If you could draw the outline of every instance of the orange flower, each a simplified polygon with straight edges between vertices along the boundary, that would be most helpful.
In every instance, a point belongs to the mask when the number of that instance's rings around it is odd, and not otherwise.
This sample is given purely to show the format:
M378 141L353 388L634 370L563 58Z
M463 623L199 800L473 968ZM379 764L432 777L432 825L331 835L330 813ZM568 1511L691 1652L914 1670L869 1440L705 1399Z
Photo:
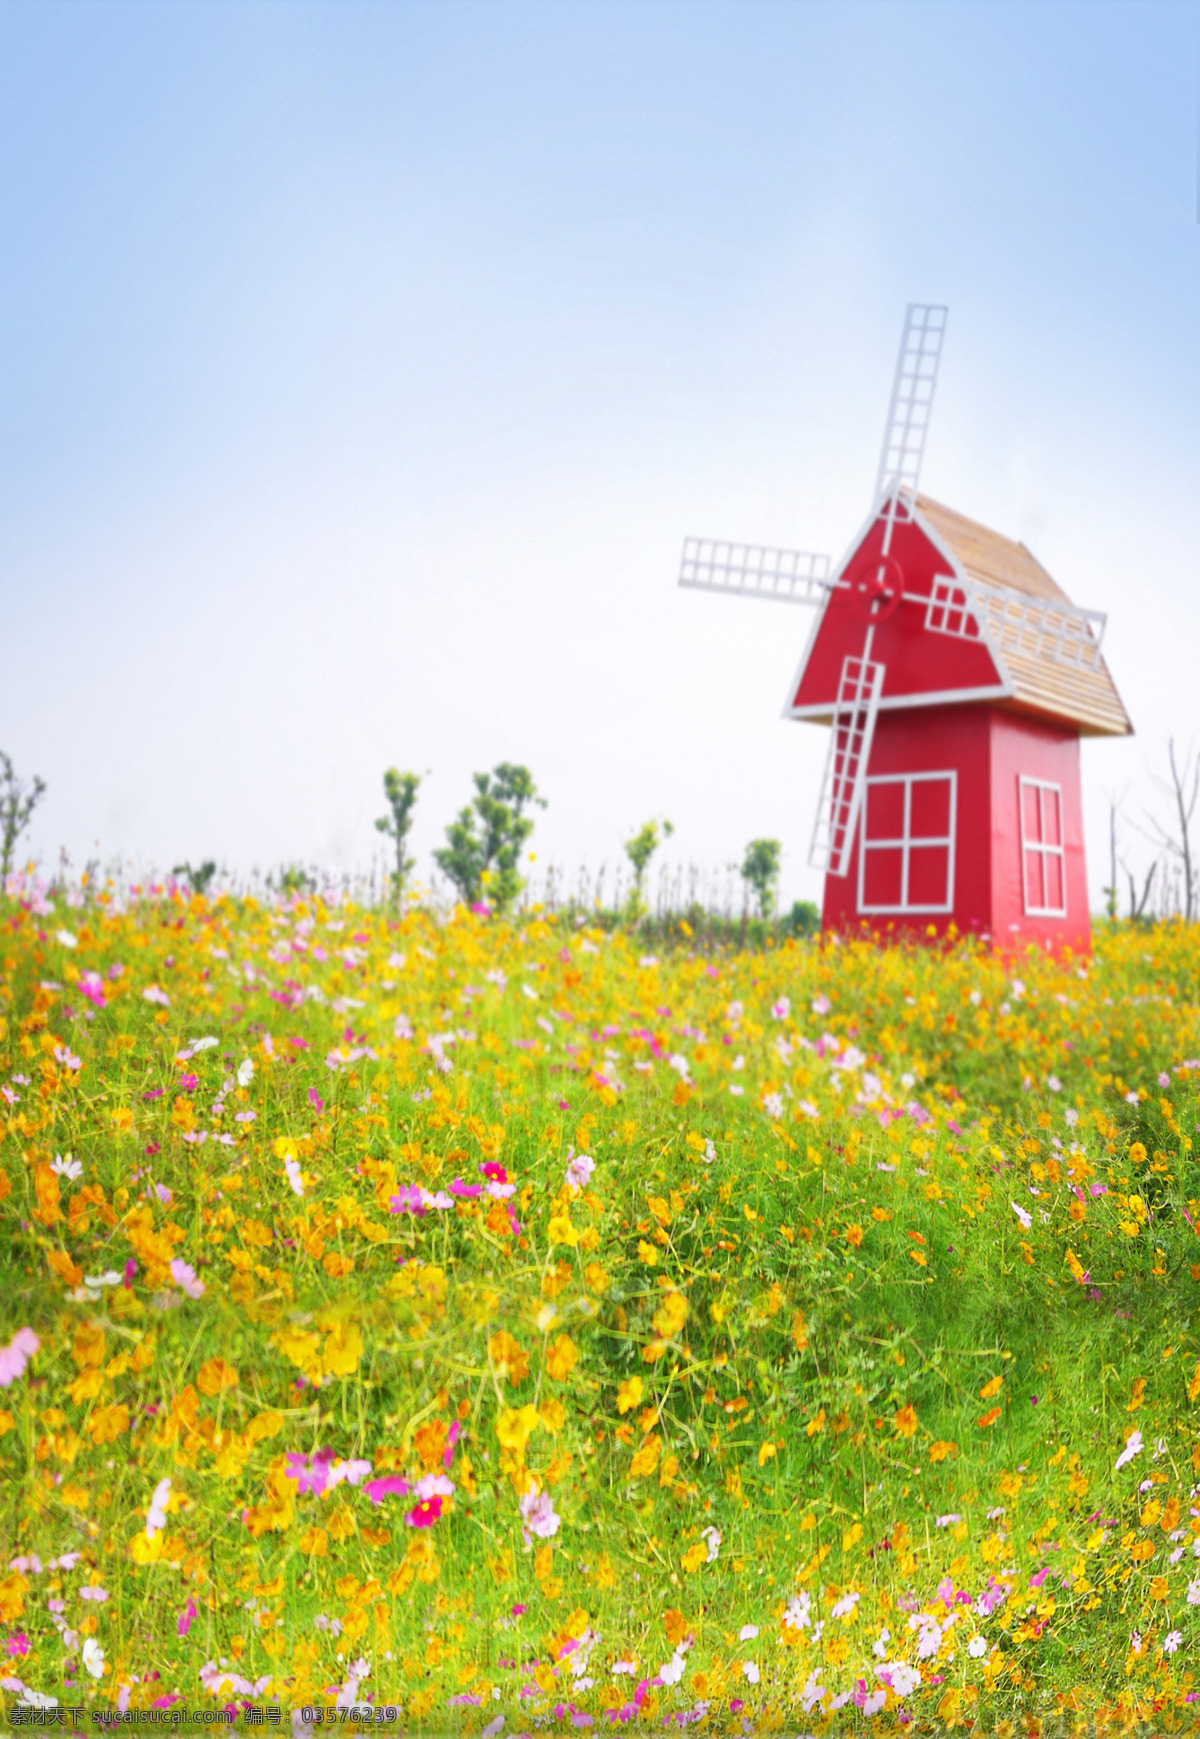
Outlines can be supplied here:
M911 1438L916 1432L918 1423L916 1411L912 1404L908 1403L895 1414L893 1422L899 1435L906 1438Z
M846 1229L845 1236L848 1242L856 1249L860 1247L863 1241L863 1230L861 1226L856 1223L851 1225Z

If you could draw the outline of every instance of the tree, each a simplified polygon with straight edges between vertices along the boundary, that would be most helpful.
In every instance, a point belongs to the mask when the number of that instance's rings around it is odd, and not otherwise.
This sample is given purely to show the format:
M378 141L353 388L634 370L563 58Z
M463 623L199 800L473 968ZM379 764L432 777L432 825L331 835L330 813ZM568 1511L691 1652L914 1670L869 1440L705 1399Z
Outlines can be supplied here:
M177 877L184 877L193 895L204 895L217 870L215 861L207 860L194 869L189 862L174 867L171 873Z
M773 839L757 839L748 843L740 874L757 896L760 919L769 920L774 913L777 885L781 863L781 842Z
M45 782L36 774L29 785L17 777L11 760L5 752L0 751L0 884L5 882L11 870L13 855L17 840L28 824L36 807L46 790Z
M644 880L649 863L662 841L673 834L673 825L669 820L649 820L638 832L625 842L624 849L634 869L635 881L629 902L631 916L638 917L645 911Z
M375 825L378 830L392 839L395 845L396 865L391 877L395 904L399 904L407 875L414 865L414 860L405 856L406 841L412 824L412 814L421 777L411 772L400 773L396 768L389 768L383 777L385 795L391 813L376 820Z
M1178 865L1182 883L1182 898L1179 902L1182 915L1189 923L1195 918L1200 900L1200 887L1191 832L1200 790L1200 753L1187 753L1181 765L1177 759L1173 737L1168 744L1169 781L1156 778L1154 782L1171 799L1175 812L1174 830L1164 827L1151 816L1150 823L1156 836L1156 841Z
M524 886L516 871L521 849L533 830L533 821L524 812L531 804L546 808L527 767L501 762L491 774L477 773L473 777L477 793L446 830L447 846L434 852L434 861L453 884L464 903L473 906L481 902L485 890L499 910L508 906Z

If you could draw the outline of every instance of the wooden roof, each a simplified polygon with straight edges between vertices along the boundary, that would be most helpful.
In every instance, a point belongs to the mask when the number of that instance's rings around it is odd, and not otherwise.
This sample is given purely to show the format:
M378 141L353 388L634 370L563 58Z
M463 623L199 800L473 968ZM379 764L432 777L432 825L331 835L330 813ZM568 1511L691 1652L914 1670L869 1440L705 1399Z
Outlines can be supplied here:
M1076 667L1006 644L1001 655L1014 687L1012 705L1025 709L1072 721L1084 735L1132 735L1132 727L1102 656L1094 669ZM1071 600L1024 545L1011 540L926 497L917 496L917 512L970 577L988 585L1000 585L1012 591L1070 606Z

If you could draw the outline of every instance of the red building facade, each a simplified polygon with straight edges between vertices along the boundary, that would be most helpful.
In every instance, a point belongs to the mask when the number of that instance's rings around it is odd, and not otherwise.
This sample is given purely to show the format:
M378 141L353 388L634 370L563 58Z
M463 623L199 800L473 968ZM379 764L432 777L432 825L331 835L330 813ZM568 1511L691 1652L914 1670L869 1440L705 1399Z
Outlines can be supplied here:
M855 579L881 572L884 512L868 523L841 567L816 622L785 708L786 716L831 724L837 745L848 742L852 717L837 705L847 671L866 659L884 668L875 711L862 735L864 756L845 813L853 833L839 873L826 873L822 922L827 928L944 933L951 926L1007 949L1035 943L1086 952L1090 936L1082 815L1079 738L1083 735L1125 735L1132 729L1099 650L1099 618L1076 609L1027 549L922 497L894 517L886 567L893 595L882 613L863 608Z

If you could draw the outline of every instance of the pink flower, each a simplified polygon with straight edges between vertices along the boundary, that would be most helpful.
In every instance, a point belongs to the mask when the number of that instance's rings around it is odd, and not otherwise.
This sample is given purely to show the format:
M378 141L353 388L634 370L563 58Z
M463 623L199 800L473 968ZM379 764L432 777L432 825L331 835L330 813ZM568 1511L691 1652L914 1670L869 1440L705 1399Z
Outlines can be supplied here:
M466 1184L457 1176L450 1185L450 1193L457 1197L469 1199L477 1198L482 1194L483 1186L476 1184Z
M451 1465L455 1446L462 1433L462 1427L459 1421L455 1420L450 1425L446 1449L443 1454L443 1463L448 1470Z
M522 1521L525 1545L531 1545L533 1535L545 1539L552 1537L558 1530L561 1519L555 1512L549 1494L532 1491L523 1495L518 1502Z
M174 1259L171 1264L170 1270L172 1278L190 1298L195 1300L201 1298L206 1290L205 1284L196 1277L194 1269L188 1264L180 1259Z
M0 1386L7 1387L24 1374L29 1359L39 1350L40 1340L30 1326L19 1329L8 1346L0 1350Z
M189 1597L186 1608L177 1620L177 1634L182 1637L187 1636L193 1621L199 1614L193 1598Z
M336 1454L330 1449L322 1449L310 1455L288 1451L285 1477L296 1480L300 1495L310 1493L321 1496L330 1482L330 1470Z
M585 1189L595 1168L595 1161L590 1155L579 1154L572 1157L566 1169L565 1182L580 1190Z
M409 1481L399 1476L391 1475L372 1480L363 1488L373 1504L379 1505L386 1496L393 1495L407 1496L412 1488Z
M135 1259L131 1257L127 1261L125 1265L123 1283L125 1289L131 1289L133 1278L137 1271L138 1265Z
M30 1643L24 1632L18 1632L7 1640L6 1647L7 1652L13 1656L22 1656L28 1653L30 1649Z
M413 1510L406 1514L405 1521L408 1526L422 1528L431 1527L442 1515L443 1501L440 1496L435 1495L420 1500Z

